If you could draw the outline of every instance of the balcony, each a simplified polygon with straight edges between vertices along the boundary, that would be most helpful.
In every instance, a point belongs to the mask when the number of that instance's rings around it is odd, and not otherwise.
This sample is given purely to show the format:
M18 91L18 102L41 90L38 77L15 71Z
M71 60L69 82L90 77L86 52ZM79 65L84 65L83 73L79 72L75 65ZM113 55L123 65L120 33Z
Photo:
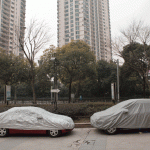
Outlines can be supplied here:
M10 1L5 0L3 4L3 6L6 6L7 8L10 7Z

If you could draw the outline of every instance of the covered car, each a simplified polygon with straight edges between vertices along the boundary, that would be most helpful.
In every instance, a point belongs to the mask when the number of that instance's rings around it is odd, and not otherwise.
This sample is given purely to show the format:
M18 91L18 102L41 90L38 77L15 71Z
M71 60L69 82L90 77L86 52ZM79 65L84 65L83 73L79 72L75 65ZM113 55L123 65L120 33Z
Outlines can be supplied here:
M93 114L90 119L91 125L99 129L101 129L105 131L109 134L115 134L120 128L123 129L131 129L146 128L150 128L150 99L131 99L119 103L103 111L99 112Z
M70 117L62 115L58 115L53 113L51 113L41 108L37 107L33 107L29 106L30 107L15 107L8 110L4 112L0 113L0 136L5 136L9 133L13 133L16 131L25 131L27 132L32 131L31 133L35 132L36 131L44 131L53 137L58 136L62 133L64 133L70 131L74 128L74 123L72 119Z

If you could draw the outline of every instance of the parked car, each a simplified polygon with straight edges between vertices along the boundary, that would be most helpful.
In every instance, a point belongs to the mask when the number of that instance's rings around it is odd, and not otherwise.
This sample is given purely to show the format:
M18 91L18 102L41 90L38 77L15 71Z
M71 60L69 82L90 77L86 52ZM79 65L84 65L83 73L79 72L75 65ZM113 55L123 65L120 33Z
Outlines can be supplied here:
M93 114L90 119L91 125L99 129L103 130L108 134L113 134L118 133L116 132L120 130L118 129L135 129L150 128L150 99L130 99L132 100L127 100L119 103L103 111L99 112Z
M8 135L9 134L23 133L30 134L47 134L51 136L52 137L56 137L61 135L62 134L72 131L74 127L74 123L72 119L70 117L62 115L58 115L53 113L51 113L41 108L37 107L14 107L4 112L0 113L0 137L3 137Z

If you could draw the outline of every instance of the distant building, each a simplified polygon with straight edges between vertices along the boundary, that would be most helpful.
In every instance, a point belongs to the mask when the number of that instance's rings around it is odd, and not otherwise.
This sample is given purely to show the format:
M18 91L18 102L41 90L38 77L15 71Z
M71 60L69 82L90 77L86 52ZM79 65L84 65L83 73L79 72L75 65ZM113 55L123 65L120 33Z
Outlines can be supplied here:
M18 37L21 37L22 40L24 40L25 22L25 16L26 0L0 0L0 47L7 51L9 52L7 53L13 53L18 56L18 55L23 56L23 52L19 49L18 45L19 45Z
M109 4L109 0L57 0L57 7L58 13L57 11L58 21L57 29L58 31L58 47L60 47L68 43L72 40L83 40L88 43L91 47L91 50L95 53L97 61L102 59L108 61L112 59L111 38L110 25Z

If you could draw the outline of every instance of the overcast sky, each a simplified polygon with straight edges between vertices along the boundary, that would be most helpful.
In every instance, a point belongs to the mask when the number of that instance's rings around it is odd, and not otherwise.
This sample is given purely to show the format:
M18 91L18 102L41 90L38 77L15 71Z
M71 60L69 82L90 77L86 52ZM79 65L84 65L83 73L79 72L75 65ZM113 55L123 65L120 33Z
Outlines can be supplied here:
M112 38L120 35L120 30L125 28L130 24L133 19L139 20L143 20L146 24L150 25L150 0L109 0L110 6L110 14L111 30ZM27 0L26 3L26 27L32 18L36 18L42 20L44 20L50 26L51 32L54 35L52 41L51 39L51 44L57 46L57 0L41 0L43 1L37 0Z

